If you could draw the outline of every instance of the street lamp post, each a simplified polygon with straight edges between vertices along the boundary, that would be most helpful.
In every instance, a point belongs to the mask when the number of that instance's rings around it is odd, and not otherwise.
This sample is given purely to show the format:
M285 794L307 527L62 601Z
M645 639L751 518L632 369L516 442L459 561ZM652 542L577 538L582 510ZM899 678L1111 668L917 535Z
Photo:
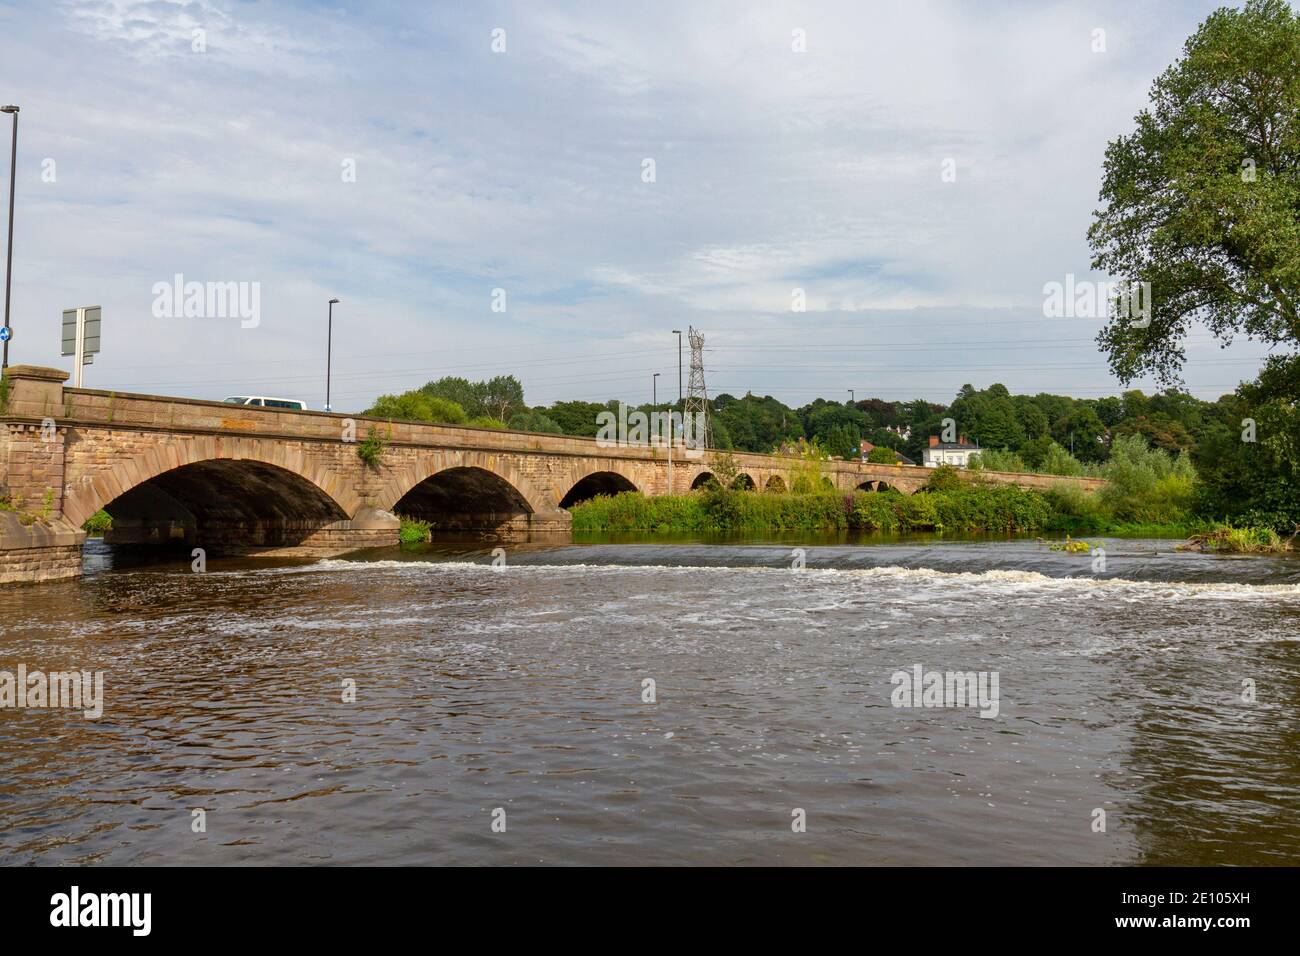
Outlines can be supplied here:
M0 112L10 113L13 117L11 155L11 174L8 215L8 239L5 284L5 303L4 328L10 329L10 296L12 261L14 204L16 176L16 144L18 115L20 108L15 105L0 106ZM8 368L9 342L11 335L7 332L3 344L3 359L0 368Z
M661 373L655 372L652 377L652 410L657 407L657 379Z
M851 403L856 404L855 394L854 389L847 389L851 397Z
M328 303L327 349L327 380L326 399L324 411L328 412L332 411L330 400L330 384L332 352L332 311L333 305L339 303L339 298L331 298Z
M678 336L679 354L679 403L683 402L682 379L682 334L681 330L671 330Z

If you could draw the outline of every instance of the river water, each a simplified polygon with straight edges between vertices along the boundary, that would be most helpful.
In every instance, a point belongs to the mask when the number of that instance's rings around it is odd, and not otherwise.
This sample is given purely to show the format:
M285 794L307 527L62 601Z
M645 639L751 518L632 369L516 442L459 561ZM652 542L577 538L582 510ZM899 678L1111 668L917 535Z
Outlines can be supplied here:
M360 559L307 562L210 561L206 573L192 573L188 559L130 567L98 542L89 543L85 577L75 582L0 589L0 670L103 670L106 705L97 721L69 709L0 709L0 856L5 863L226 864L611 864L1300 864L1300 560L1174 553L1172 541L1106 540L1106 567L1026 541L922 541L879 544L805 543L804 569L793 570L792 543L617 543L511 548L498 568L488 550L371 553ZM921 669L997 674L997 716L981 717L978 707L894 707L892 674Z

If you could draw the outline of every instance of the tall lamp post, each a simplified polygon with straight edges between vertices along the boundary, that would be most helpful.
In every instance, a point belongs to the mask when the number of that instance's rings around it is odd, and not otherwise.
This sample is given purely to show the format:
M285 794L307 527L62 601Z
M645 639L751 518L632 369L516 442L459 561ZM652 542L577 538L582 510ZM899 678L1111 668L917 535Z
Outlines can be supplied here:
M847 390L851 397L851 403L856 404L855 394L854 389L847 389Z
M329 314L328 316L327 339L327 385L325 406L324 410L328 412L332 411L330 400L330 384L332 349L332 311L333 305L339 303L339 298L331 298L328 303Z
M682 330L671 330L678 336L679 356L679 403L683 402L682 379Z
M657 406L657 379L661 373L655 372L652 377L652 409Z
M3 359L0 368L8 368L10 330L10 295L12 262L14 205L16 174L16 144L18 115L20 108L15 105L0 106L0 112L12 114L11 174L8 216L8 239L5 284L5 310L3 326L6 330L3 345Z

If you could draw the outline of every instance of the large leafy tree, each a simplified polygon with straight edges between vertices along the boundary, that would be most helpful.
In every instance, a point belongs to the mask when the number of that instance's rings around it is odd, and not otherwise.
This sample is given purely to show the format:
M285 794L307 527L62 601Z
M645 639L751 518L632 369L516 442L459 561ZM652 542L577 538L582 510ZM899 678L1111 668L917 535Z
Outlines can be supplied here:
M465 378L453 376L446 376L427 383L418 390L429 398L439 398L454 402L462 407L469 416L473 417L485 414L483 399L485 389L483 383L472 383Z
M495 376L484 383L478 383L482 390L482 400L485 411L496 419L504 421L512 411L518 411L525 408L523 387L514 375Z
M1202 322L1224 343L1243 333L1269 343L1295 346L1300 340L1300 17L1282 0L1249 0L1242 10L1221 9L1211 14L1184 46L1183 56L1153 83L1149 106L1136 116L1136 129L1107 146L1101 198L1106 205L1096 213L1089 234L1094 267L1118 279L1151 283L1150 324L1133 315L1114 314L1098 338L1116 375L1124 382L1148 373L1167 383L1177 382L1185 356L1183 342L1193 322Z
M960 433L988 448L1017 448L1025 441L1026 435L1017 415L1017 409L1004 385L995 384L982 391L977 391L968 385L963 387L949 410L949 414L954 418Z

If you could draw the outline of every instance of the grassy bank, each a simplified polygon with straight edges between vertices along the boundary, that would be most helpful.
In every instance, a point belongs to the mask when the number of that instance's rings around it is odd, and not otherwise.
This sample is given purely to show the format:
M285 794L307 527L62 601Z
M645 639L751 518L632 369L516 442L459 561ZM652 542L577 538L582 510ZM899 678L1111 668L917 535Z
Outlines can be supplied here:
M1255 552L1284 550L1289 543L1268 529L1238 528L1202 521L1170 508L1123 509L1121 519L1105 499L1063 486L1040 492L1012 486L960 482L908 496L896 491L879 492L783 494L730 491L714 488L685 495L648 498L636 492L594 498L571 508L574 532L704 533L729 532L850 531L901 533L917 531L964 533L1191 538L1189 545L1201 550ZM1133 520L1133 511L1158 520Z
M574 531L720 532L725 531L815 531L852 530L893 532L926 531L1021 533L1045 530L1051 512L1043 495L1011 486L967 488L909 496L896 492L781 494L741 492L706 493L648 498L636 492L595 498L571 508Z

